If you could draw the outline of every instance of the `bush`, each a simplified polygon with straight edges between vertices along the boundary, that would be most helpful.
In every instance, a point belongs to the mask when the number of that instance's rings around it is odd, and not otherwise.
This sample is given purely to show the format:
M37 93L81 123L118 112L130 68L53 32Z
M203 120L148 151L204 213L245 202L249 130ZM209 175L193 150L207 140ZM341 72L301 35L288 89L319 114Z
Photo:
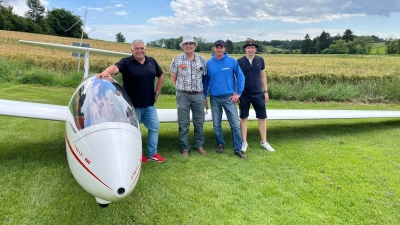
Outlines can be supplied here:
M0 59L0 81L4 81L6 82L11 81L11 67L7 61L8 60L2 59Z
M169 94L174 95L176 94L176 90L171 80L169 79L165 79L163 84L161 93L165 94Z

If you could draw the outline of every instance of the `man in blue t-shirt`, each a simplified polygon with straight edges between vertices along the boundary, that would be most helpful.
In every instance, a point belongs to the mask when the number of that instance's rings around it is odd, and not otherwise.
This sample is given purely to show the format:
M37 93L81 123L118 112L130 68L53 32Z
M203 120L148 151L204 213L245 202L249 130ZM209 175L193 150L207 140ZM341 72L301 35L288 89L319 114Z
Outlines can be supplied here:
M116 74L119 72L122 73L123 87L129 96L135 109L139 122L143 123L148 130L148 139L147 146L148 150L147 155L147 159L143 153L142 156L142 163L147 162L147 160L161 162L166 160L157 152L158 142L159 121L156 108L154 104L157 100L161 91L164 80L163 72L159 65L154 58L145 56L146 50L143 40L135 40L132 43L131 51L133 56L123 58L114 65L112 65L107 68L101 73L96 76L99 78L112 80L111 75ZM155 79L157 76L157 83L155 89L154 87Z
M242 151L245 152L248 146L247 139L247 121L249 114L250 105L252 105L256 113L258 120L259 130L261 138L261 146L269 151L273 152L275 151L267 141L267 133L266 120L267 116L266 111L266 103L269 99L267 81L265 70L264 58L254 55L259 47L253 39L247 39L243 48L246 52L246 55L237 60L245 76L245 85L244 90L240 98L239 108L240 110L240 124L242 140Z

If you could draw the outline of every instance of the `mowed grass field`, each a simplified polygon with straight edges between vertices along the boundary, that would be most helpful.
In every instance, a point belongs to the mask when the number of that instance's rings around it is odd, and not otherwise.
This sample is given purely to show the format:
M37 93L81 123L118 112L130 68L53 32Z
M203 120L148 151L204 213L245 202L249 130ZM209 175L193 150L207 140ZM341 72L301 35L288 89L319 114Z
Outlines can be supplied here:
M227 148L222 156L215 153L215 139L211 122L206 122L204 128L206 139L204 147L210 153L204 157L193 151L188 159L183 159L179 153L178 125L174 123L162 123L160 129L158 151L168 159L165 163L148 163L143 165L138 184L130 196L103 209L98 206L94 198L82 189L73 178L67 163L64 138L65 124L60 122L0 116L0 224L398 224L400 207L400 119L305 120L297 121L268 121L268 140L275 149L275 154L265 151L259 147L259 136L256 122L249 122L248 141L248 160L242 160L233 154L230 126L224 121L223 125ZM262 55L266 59L268 76L297 76L327 74L341 74L345 76L396 76L400 70L400 62L397 57L377 56L342 56ZM51 69L62 73L66 70L76 70L77 61L68 53L29 47L18 44L19 39L68 44L80 41L66 38L12 32L0 31L0 58L30 63L33 68ZM10 83L0 83L0 98L63 105L67 105L75 88L68 88ZM363 109L400 110L400 105L384 103L370 104L342 102L304 102L271 100L266 106L270 109ZM173 57L182 51L148 48L148 55L154 56L166 72ZM118 51L129 52L130 44L88 40L92 47ZM93 72L100 70L119 59L92 57ZM175 108L174 95L162 95L157 104L157 108ZM146 129L141 128L145 147L147 136Z
M158 151L168 159L163 163L147 163L143 165L138 184L132 194L122 201L111 203L108 208L100 208L93 197L83 190L72 177L67 164L64 138L65 124L60 122L0 116L0 224L7 224L398 224L400 205L400 119L390 119L275 121L268 121L268 140L277 151L273 154L260 148L257 122L249 122L249 140L248 160L242 160L233 154L229 125L224 121L223 126L228 148L222 155L215 154L215 139L211 122L207 122L204 127L206 138L205 147L210 153L204 157L193 150L189 158L182 158L179 151L178 127L176 123L162 123L160 129ZM66 105L74 89L28 85L0 84L0 98ZM400 106L395 104L316 103L284 102L270 101L268 108L329 109L369 109L400 110ZM157 108L174 108L174 96L160 96ZM148 133L142 127L144 147Z
M385 55L386 53L386 45L383 43L374 43L372 46L372 48L370 54L379 55Z

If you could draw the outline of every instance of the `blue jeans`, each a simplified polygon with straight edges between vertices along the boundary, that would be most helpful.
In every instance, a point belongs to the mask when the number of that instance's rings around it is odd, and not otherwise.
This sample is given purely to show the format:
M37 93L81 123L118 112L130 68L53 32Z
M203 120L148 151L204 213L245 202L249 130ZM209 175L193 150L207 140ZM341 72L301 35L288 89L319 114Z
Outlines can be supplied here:
M158 133L160 124L159 121L156 108L155 106L148 106L150 107L140 108L135 108L135 110L139 123L143 123L146 128L148 129L148 134L147 149L148 147L147 157L149 158L153 156L157 153L158 139Z
M217 145L221 144L225 146L222 129L222 114L224 109L226 115L230 125L232 134L233 146L235 152L241 152L242 141L239 122L238 112L236 108L236 104L231 102L229 98L233 95L223 95L221 96L210 96L211 107L213 126L217 141Z

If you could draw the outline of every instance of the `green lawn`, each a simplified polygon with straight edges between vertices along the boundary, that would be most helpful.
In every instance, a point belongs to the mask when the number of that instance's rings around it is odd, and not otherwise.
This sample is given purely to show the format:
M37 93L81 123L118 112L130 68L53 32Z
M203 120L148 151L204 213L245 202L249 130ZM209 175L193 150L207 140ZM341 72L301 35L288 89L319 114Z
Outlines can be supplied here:
M204 157L193 151L188 159L182 158L179 153L178 127L176 123L161 123L159 138L159 152L168 159L162 164L149 162L143 165L139 181L131 196L119 202L113 202L106 208L100 208L92 197L79 186L70 173L66 159L64 138L65 124L60 122L0 116L0 224L397 224L400 219L400 119L377 119L282 121L268 121L268 140L277 152L271 153L260 149L257 122L249 122L249 138L248 160L242 160L233 154L229 124L223 122L227 147L222 156L215 153L215 139L211 122L207 122L204 127L206 138L205 148L210 153ZM66 105L74 89L23 85L0 84L0 98ZM311 103L270 101L268 108L325 109L377 109L400 110L400 105L339 103ZM174 108L174 96L161 96L157 108ZM144 143L147 137L146 130L142 128Z
M373 44L371 49L370 54L377 55L386 55L386 46L384 42L379 42L381 43L375 43Z

